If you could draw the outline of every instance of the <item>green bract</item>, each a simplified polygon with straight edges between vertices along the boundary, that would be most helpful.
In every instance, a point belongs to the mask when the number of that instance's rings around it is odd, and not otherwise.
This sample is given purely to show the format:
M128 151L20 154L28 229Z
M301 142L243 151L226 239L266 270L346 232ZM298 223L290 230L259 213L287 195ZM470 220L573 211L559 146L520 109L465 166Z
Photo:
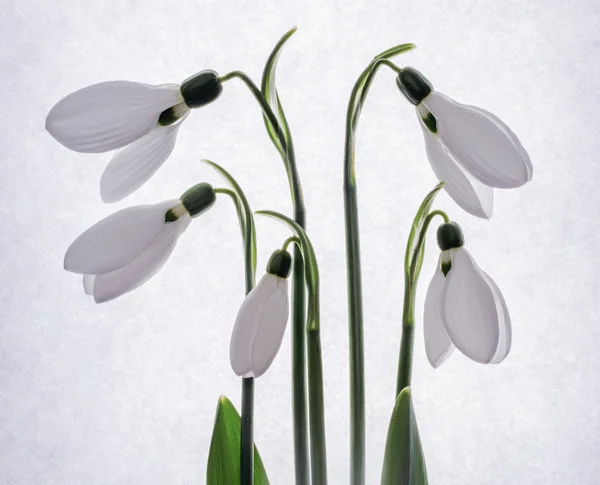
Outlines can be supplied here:
M267 60L263 73L261 85L261 90L266 102L272 109L276 117L278 122L287 146L283 146L280 139L277 128L272 124L266 116L264 116L265 125L269 136L280 153L285 159L288 155L289 145L291 142L289 127L282 108L275 85L276 66L283 47L287 41L296 31L298 27L293 27L280 39Z
M292 258L289 252L279 249L274 251L270 258L266 269L267 273L272 274L278 276L282 278L287 278L291 271Z
M381 485L428 485L426 467L411 397L411 387L406 387L399 394L393 411L387 437L382 476Z
M236 409L226 396L220 396L218 403L215 421L208 459L206 481L206 485L234 485L240 483L240 429L241 419ZM255 445L254 450L254 485L269 485L269 481L259 453Z
M406 67L401 70L396 79L397 86L404 95L412 104L417 105L433 90L432 84L426 79L424 75L417 70L411 67Z
M211 70L204 70L186 79L181 85L181 93L187 106L191 108L197 108L207 104L217 99L222 94L222 83L217 73Z
M212 186L207 183L199 183L186 191L180 198L183 205L192 218L198 216L210 208L216 202L216 195Z
M446 222L439 226L437 233L437 239L438 245L442 251L460 247L464 245L464 235L459 225L455 222Z

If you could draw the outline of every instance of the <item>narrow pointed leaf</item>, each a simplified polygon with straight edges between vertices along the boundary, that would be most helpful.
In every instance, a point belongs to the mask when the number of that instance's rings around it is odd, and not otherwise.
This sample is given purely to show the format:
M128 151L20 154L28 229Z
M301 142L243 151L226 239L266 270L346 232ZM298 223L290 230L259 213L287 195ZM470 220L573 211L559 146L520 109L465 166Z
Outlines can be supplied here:
M417 46L411 43L408 43L395 46L386 50L375 56L366 69L362 72L357 81L354 88L353 97L352 101L350 105L352 125L352 131L355 131L357 120L375 75L378 70L381 66L380 60L389 59L397 55L413 50Z
M206 485L234 485L240 483L240 415L227 397L223 396L219 398L208 460L206 481ZM269 481L259 453L255 445L254 452L254 485L269 485Z
M255 212L258 215L264 215L279 221L288 226L300 240L301 248L305 264L305 278L308 291L308 321L307 330L318 330L319 312L319 272L314 249L307 235L302 227L296 222L290 218L282 214L275 211L265 210L260 210Z
M230 186L236 195L243 208L244 236L244 245L249 237L251 248L251 260L253 275L253 279L256 272L257 258L256 233L254 221L252 212L250 208L249 203L240 185L228 171L221 166L214 162L206 159L201 160L201 161L208 164L220 174Z
M417 247L418 237L424 222L430 211L435 198L445 183L442 182L435 186L433 190L429 192L421 204L413 221L407 245L405 256L405 270L410 272L410 265L415 252L420 248ZM415 275L417 275L423 260L423 254L419 254L416 267Z
M407 52L416 48L416 45L411 43L405 43L403 44L397 45L386 50L375 56L375 59L388 59L400 54Z
M293 27L280 39L271 53L266 63L263 73L261 85L261 91L266 101L271 107L277 118L280 128L288 146L291 139L289 128L279 98L276 87L275 79L276 75L276 68L279 57L283 47L287 41L296 31L298 27ZM265 115L264 118L265 125L270 138L283 157L287 156L280 141L280 135Z
M387 438L382 475L381 485L428 485L425 462L413 407L410 386L402 390L397 399L392 415Z

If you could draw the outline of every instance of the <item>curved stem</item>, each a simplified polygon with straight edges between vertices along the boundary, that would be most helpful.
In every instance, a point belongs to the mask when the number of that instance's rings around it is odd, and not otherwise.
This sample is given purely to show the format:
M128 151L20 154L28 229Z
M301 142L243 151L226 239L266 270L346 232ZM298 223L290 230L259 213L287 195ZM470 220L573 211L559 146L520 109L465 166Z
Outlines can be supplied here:
M365 480L365 407L364 358L362 297L362 291L357 191L355 172L355 131L362 102L365 98L377 68L385 62L377 58L366 68L356 82L352 91L347 111L344 174L344 194L347 267L350 358L351 437L351 456L350 461L352 465L350 483L354 485L363 485Z
M308 312L305 330L307 335L308 365L308 375L310 427L311 442L310 440L312 485L327 485L326 443L324 411L324 392L320 330L319 275L315 252L310 240L301 226L291 219L275 211L257 211L256 214L269 216L285 224L294 231L300 243L297 247L304 259L304 273L308 291Z
M211 161L204 160L218 170L232 186L234 190L219 188L215 189L215 193L221 193L230 196L234 201L242 233L242 238L244 246L245 276L246 287L245 291L246 295L253 289L255 278L255 258L254 253L256 249L253 216L245 195L233 177L223 168ZM242 378L242 405L240 437L240 485L253 485L254 473L254 452L253 429L254 399L254 378Z
M240 226L242 237L242 242L244 247L245 261L245 281L246 295L250 292L254 285L254 268L252 264L249 269L247 266L248 262L248 256L247 252L248 250L252 251L252 248L248 248L247 241L249 240L247 232L246 215L241 201L233 190L225 188L215 188L215 193L219 193L227 195L231 198L235 206ZM250 240L253 236L250 232Z
M300 245L300 241L298 237L294 236L287 238L286 240L282 246L282 250L287 250L287 247L290 245L288 244L294 243L298 246Z
M308 441L306 375L306 339L304 330L306 302L305 287L303 272L303 258L300 250L297 246L294 251L292 286L292 368L293 380L292 384L293 406L295 462L296 481L297 485L308 485ZM294 219L302 228L306 228L306 213L300 179L295 160L295 153L291 133L286 136L276 115L261 91L249 77L241 71L233 71L221 77L222 82L235 78L241 80L248 88L260 106L264 115L275 130L279 144L278 149L283 160L289 184L293 206ZM281 110L280 116L284 116Z
M449 219L445 212L438 210L430 212L426 217L419 233L415 251L412 256L410 266L405 272L404 299L402 321L402 332L397 377L396 396L398 396L403 389L411 385L414 339L414 310L417 284L421 265L424 255L426 235L427 231L432 220L435 216L442 216L447 223ZM415 226L413 223L413 231Z

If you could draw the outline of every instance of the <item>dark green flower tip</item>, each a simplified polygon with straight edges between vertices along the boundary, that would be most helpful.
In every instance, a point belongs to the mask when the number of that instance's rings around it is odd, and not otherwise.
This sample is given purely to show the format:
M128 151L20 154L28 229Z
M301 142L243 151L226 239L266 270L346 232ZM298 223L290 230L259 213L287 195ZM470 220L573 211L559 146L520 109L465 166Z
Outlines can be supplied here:
M168 108L161 113L158 120L158 125L163 126L168 126L173 124L181 119L190 109L182 103L175 106Z
M171 208L166 212L165 217L165 223L170 223L174 222L178 220L180 216L175 208Z
M211 70L204 70L190 77L184 81L181 86L181 93L187 106L191 108L197 108L207 104L217 99L221 94L223 89L221 80L217 73Z
M444 276L448 276L447 275L450 270L452 265L450 260L446 261L442 261L441 266L441 271L443 272Z
M180 198L183 205L192 218L198 216L210 208L216 202L216 195L212 186L207 183L199 183L186 191Z
M411 67L402 68L396 79L396 82L398 87L402 93L412 104L417 105L428 95L433 91L433 85L419 71Z
M464 244L464 237L460 226L454 222L448 222L439 226L437 233L437 241L439 246L442 251L445 251L450 249L462 247Z
M270 258L266 269L267 273L283 278L287 278L291 271L292 257L288 251L279 249L275 250Z
M437 121L434 115L430 112L421 104L417 109L422 120L424 124L431 133L437 133L438 128L437 127Z

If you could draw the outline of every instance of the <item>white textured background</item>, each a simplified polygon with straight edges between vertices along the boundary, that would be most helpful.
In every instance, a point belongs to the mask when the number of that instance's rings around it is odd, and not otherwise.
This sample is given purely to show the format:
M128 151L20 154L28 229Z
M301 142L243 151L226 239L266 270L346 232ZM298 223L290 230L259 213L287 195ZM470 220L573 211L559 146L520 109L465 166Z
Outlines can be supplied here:
M295 139L308 212L308 225L319 259L322 277L322 314L330 483L348 482L348 351L342 189L342 158L346 102L355 79L374 54L396 43L415 42L420 48L396 61L422 70L439 91L497 113L517 132L534 160L534 181L519 190L497 192L495 214L489 223L463 214L444 193L437 204L462 224L471 253L503 290L514 321L513 351L500 366L481 366L457 353L436 372L427 364L419 325L416 342L413 394L432 485L597 484L600 476L600 351L598 252L599 166L600 8L595 0L330 2L126 1L4 0L0 22L2 89L0 185L0 485L202 484L217 398L223 393L239 405L239 383L228 364L229 334L243 294L243 263L237 222L229 200L221 201L186 231L167 266L141 289L109 304L96 305L83 295L80 278L61 269L65 248L87 227L121 207L176 197L198 180L221 184L219 177L196 161L205 156L225 165L243 185L254 209L270 208L289 213L290 205L282 164L265 133L258 107L240 82L229 82L220 100L192 114L180 131L178 145L168 162L144 188L115 207L101 203L97 184L110 155L83 155L68 151L43 131L46 112L63 96L89 84L119 78L153 83L178 82L200 69L244 70L257 80L273 44L292 24L300 26L279 60L278 86ZM360 124L357 162L362 233L367 385L368 484L378 484L395 383L402 295L401 263L408 227L421 198L436 182L425 158L423 140L412 109L396 89L393 75L384 69L374 85ZM271 371L257 382L256 439L273 485L293 483L289 333ZM282 225L259 219L260 267L287 234ZM418 299L418 320L437 251L431 238Z

